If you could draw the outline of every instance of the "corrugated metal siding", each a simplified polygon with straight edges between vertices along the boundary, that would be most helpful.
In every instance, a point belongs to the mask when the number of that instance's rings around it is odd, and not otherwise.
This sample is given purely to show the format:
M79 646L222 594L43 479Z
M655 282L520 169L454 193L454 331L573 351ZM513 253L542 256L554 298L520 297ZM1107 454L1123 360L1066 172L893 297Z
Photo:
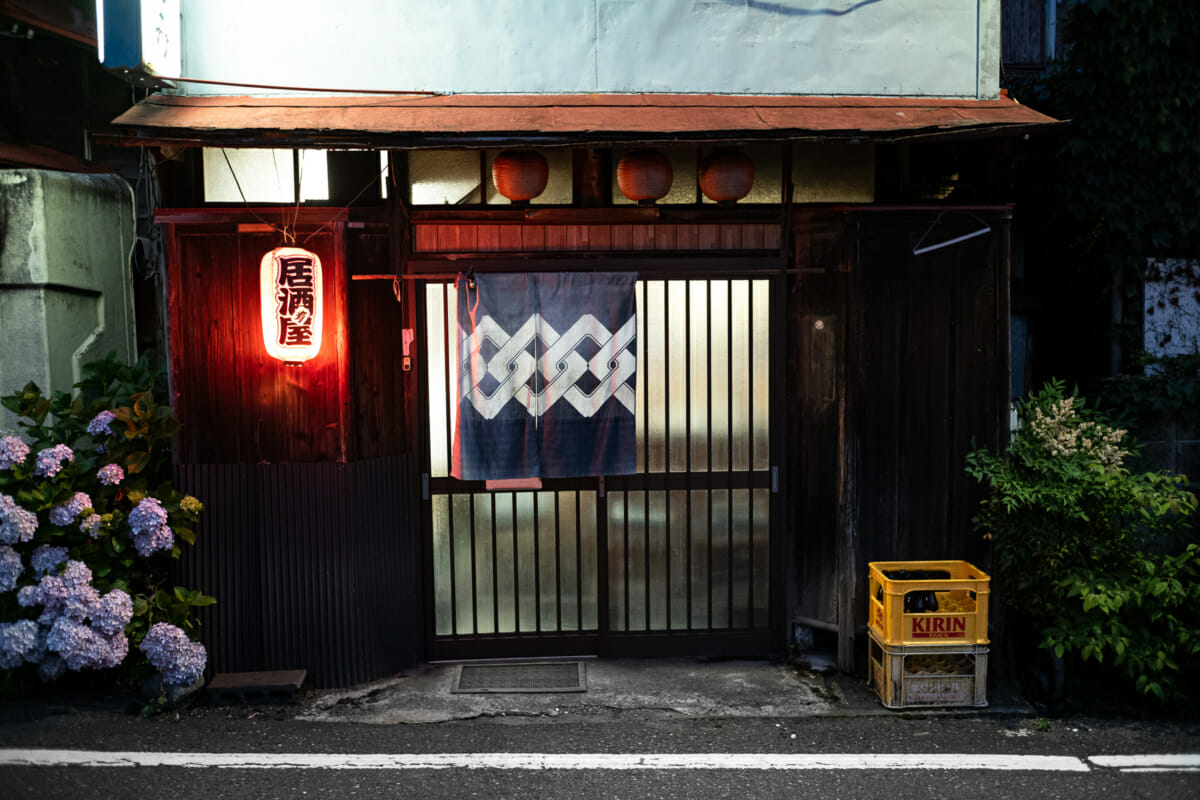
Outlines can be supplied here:
M354 463L242 464L181 465L177 469L177 485L205 502L196 546L186 552L180 566L180 582L217 597L217 605L201 613L201 638L209 649L211 672L228 672L302 668L308 670L308 684L315 688L347 686L388 675L423 659L419 548L410 510L407 463L403 456Z

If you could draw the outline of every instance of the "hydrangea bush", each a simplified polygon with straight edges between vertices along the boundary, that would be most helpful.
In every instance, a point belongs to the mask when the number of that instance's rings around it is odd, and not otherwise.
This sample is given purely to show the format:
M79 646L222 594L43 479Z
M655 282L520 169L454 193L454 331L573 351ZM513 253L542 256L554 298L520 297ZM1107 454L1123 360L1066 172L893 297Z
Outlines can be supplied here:
M1156 472L1130 472L1124 461L1137 450L1125 431L1077 397L1065 395L1062 382L1053 381L1017 406L1021 423L1005 453L997 455L982 449L967 454L967 472L983 485L988 493L973 521L978 531L992 543L993 591L1011 611L1007 633L1031 632L1035 644L1074 664L1078 696L1112 698L1125 686L1137 697L1149 695L1177 708L1200 705L1200 693L1192 688L1200 674L1200 543L1190 540L1188 521L1198 507L1185 476ZM1082 679L1094 675L1095 686Z
M196 631L195 609L216 602L213 598L171 583L169 566L194 539L193 528L203 507L198 499L177 493L170 483L168 441L178 427L168 408L155 404L153 390L162 388L162 375L145 360L126 367L111 357L87 366L74 394L59 393L48 399L34 383L0 401L18 415L21 431L0 432L0 668L16 681L25 670L51 681L69 671L121 669L120 676L137 681L158 672L166 685L187 685L202 675L207 659L204 647L190 638Z

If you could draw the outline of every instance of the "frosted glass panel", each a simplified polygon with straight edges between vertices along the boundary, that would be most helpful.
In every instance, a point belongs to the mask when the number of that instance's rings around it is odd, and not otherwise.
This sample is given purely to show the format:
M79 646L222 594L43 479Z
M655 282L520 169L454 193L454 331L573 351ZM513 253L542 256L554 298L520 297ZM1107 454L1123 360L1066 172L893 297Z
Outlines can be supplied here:
M300 202L323 200L329 200L329 181L327 155L325 150L299 150L300 179Z
M669 496L670 508L669 567L668 576L669 584L667 593L670 610L670 628L676 630L688 629L689 625L689 573L691 532L689 527L688 506L688 492L672 491Z
M464 591L457 591L454 598L455 625L458 632L470 632L474 631L473 610L474 595L470 590L474 576L474 566L472 562L473 536L473 529L470 523L470 496L458 495L451 498L451 539L452 579L457 587L463 587Z
M639 347L637 426L639 472L769 469L769 282L764 280L697 280L693 281L646 281L638 283Z
M689 342L687 322L687 281L672 281L667 284L666 345L666 381L668 392L666 415L668 420L668 471L683 472L687 470L687 436L688 358Z
M411 201L413 205L450 205L477 204L482 202L480 163L480 157L477 151L425 151L410 151L408 165L411 188Z
M250 203L295 202L293 151L289 149L260 149L204 148L203 155L204 193L206 202Z
M729 338L730 334L729 303L730 283L726 281L712 281L709 286L710 301L712 312L708 321L708 350L709 368L711 375L710 390L709 447L711 451L711 470L727 470L729 466L729 453L731 433L730 398L731 377L734 373L734 366L730 361Z
M432 496L432 533L436 631L438 636L596 630L598 626L596 496L594 492L505 492Z
M514 559L517 584L518 611L517 630L523 632L531 632L538 630L538 596L537 575L535 557L537 532L534 525L534 504L533 493L516 493L516 550Z
M493 546L496 538L492 535L492 496L485 494L472 495L473 509L473 522L474 590L476 598L476 615L475 631L481 633L496 633L495 572L496 561Z
M623 479L631 482L601 499L597 492L569 490L436 494L432 497L434 602L437 636L500 635L518 633L592 632L599 629L600 603L606 603L611 631L646 632L764 629L769 623L770 490L735 487L747 480L762 482L770 464L770 284L767 280L719 279L638 282L639 361L636 427L639 472L659 477ZM425 286L430 455L433 478L448 477L457 392L455 290L449 283ZM605 514L607 550L599 550L599 514ZM663 481L666 472L670 482L650 490L639 482ZM606 559L608 585L600 586L601 559Z
M746 382L752 389L752 427L753 445L752 470L768 470L771 465L769 445L769 384L766 379L770 371L770 351L769 328L765 321L769 318L769 284L765 281L755 281L750 284L751 306L747 328L751 333L752 356L747 362Z
M492 507L494 515L494 526L490 537L495 546L497 607L498 615L497 630L501 633L513 633L516 629L517 585L516 570L516 537L514 523L514 497L510 492L492 495Z
M750 299L750 282L731 282L729 311L731 334L729 338L730 363L732 376L729 387L731 432L731 457L733 470L743 471L750 468L751 396L757 393L764 393L766 380L761 381L762 387L757 387L752 379L751 362ZM765 377L767 373L763 373L760 378Z
M453 632L452 607L452 590L453 584L449 577L451 573L450 564L450 543L449 496L436 496L431 498L432 510L432 545L435 576L441 576L441 580L435 581L434 601L435 609L435 627L437 635L449 635Z
M687 284L689 296L687 306L689 312L688 343L688 365L690 376L688 383L687 417L686 421L689 449L688 470L705 470L709 468L708 450L710 419L710 397L712 393L715 362L712 351L712 337L709 314L709 295L710 283L706 281L692 281Z
M690 536L689 540L690 560L690 573L689 596L691 612L690 621L692 628L705 629L709 627L709 619L711 576L710 569L712 552L710 534L710 512L709 493L705 491L691 491L690 496Z
M456 363L457 311L456 289L453 284L426 284L426 319L427 365L429 377L429 424L431 477L447 477L450 471L450 451L456 417L456 405L458 372Z
M755 589L752 597L754 627L766 627L769 623L770 512L770 491L765 489L751 491L752 500L753 530L753 585Z
M769 468L769 283L764 280L646 281L637 283L638 329L638 359L636 428L638 472L646 473ZM457 333L456 296L453 284L426 285L426 328L429 380L429 424L432 477L448 476L457 387L455 340Z

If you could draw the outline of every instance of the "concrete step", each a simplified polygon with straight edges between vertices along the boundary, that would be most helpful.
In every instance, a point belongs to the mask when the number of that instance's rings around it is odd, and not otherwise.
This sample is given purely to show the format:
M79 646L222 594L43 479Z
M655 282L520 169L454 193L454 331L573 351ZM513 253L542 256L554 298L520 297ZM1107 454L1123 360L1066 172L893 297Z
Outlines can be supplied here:
M216 674L206 687L210 701L214 704L234 704L289 703L298 701L298 693L306 678L306 670L282 670Z

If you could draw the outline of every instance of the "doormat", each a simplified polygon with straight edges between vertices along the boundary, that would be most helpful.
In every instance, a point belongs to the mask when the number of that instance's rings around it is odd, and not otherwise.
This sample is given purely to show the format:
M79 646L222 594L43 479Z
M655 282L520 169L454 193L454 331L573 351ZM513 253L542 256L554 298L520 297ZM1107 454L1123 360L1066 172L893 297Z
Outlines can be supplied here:
M586 692L586 673L584 663L580 661L566 662L544 662L462 665L453 693L539 693Z

